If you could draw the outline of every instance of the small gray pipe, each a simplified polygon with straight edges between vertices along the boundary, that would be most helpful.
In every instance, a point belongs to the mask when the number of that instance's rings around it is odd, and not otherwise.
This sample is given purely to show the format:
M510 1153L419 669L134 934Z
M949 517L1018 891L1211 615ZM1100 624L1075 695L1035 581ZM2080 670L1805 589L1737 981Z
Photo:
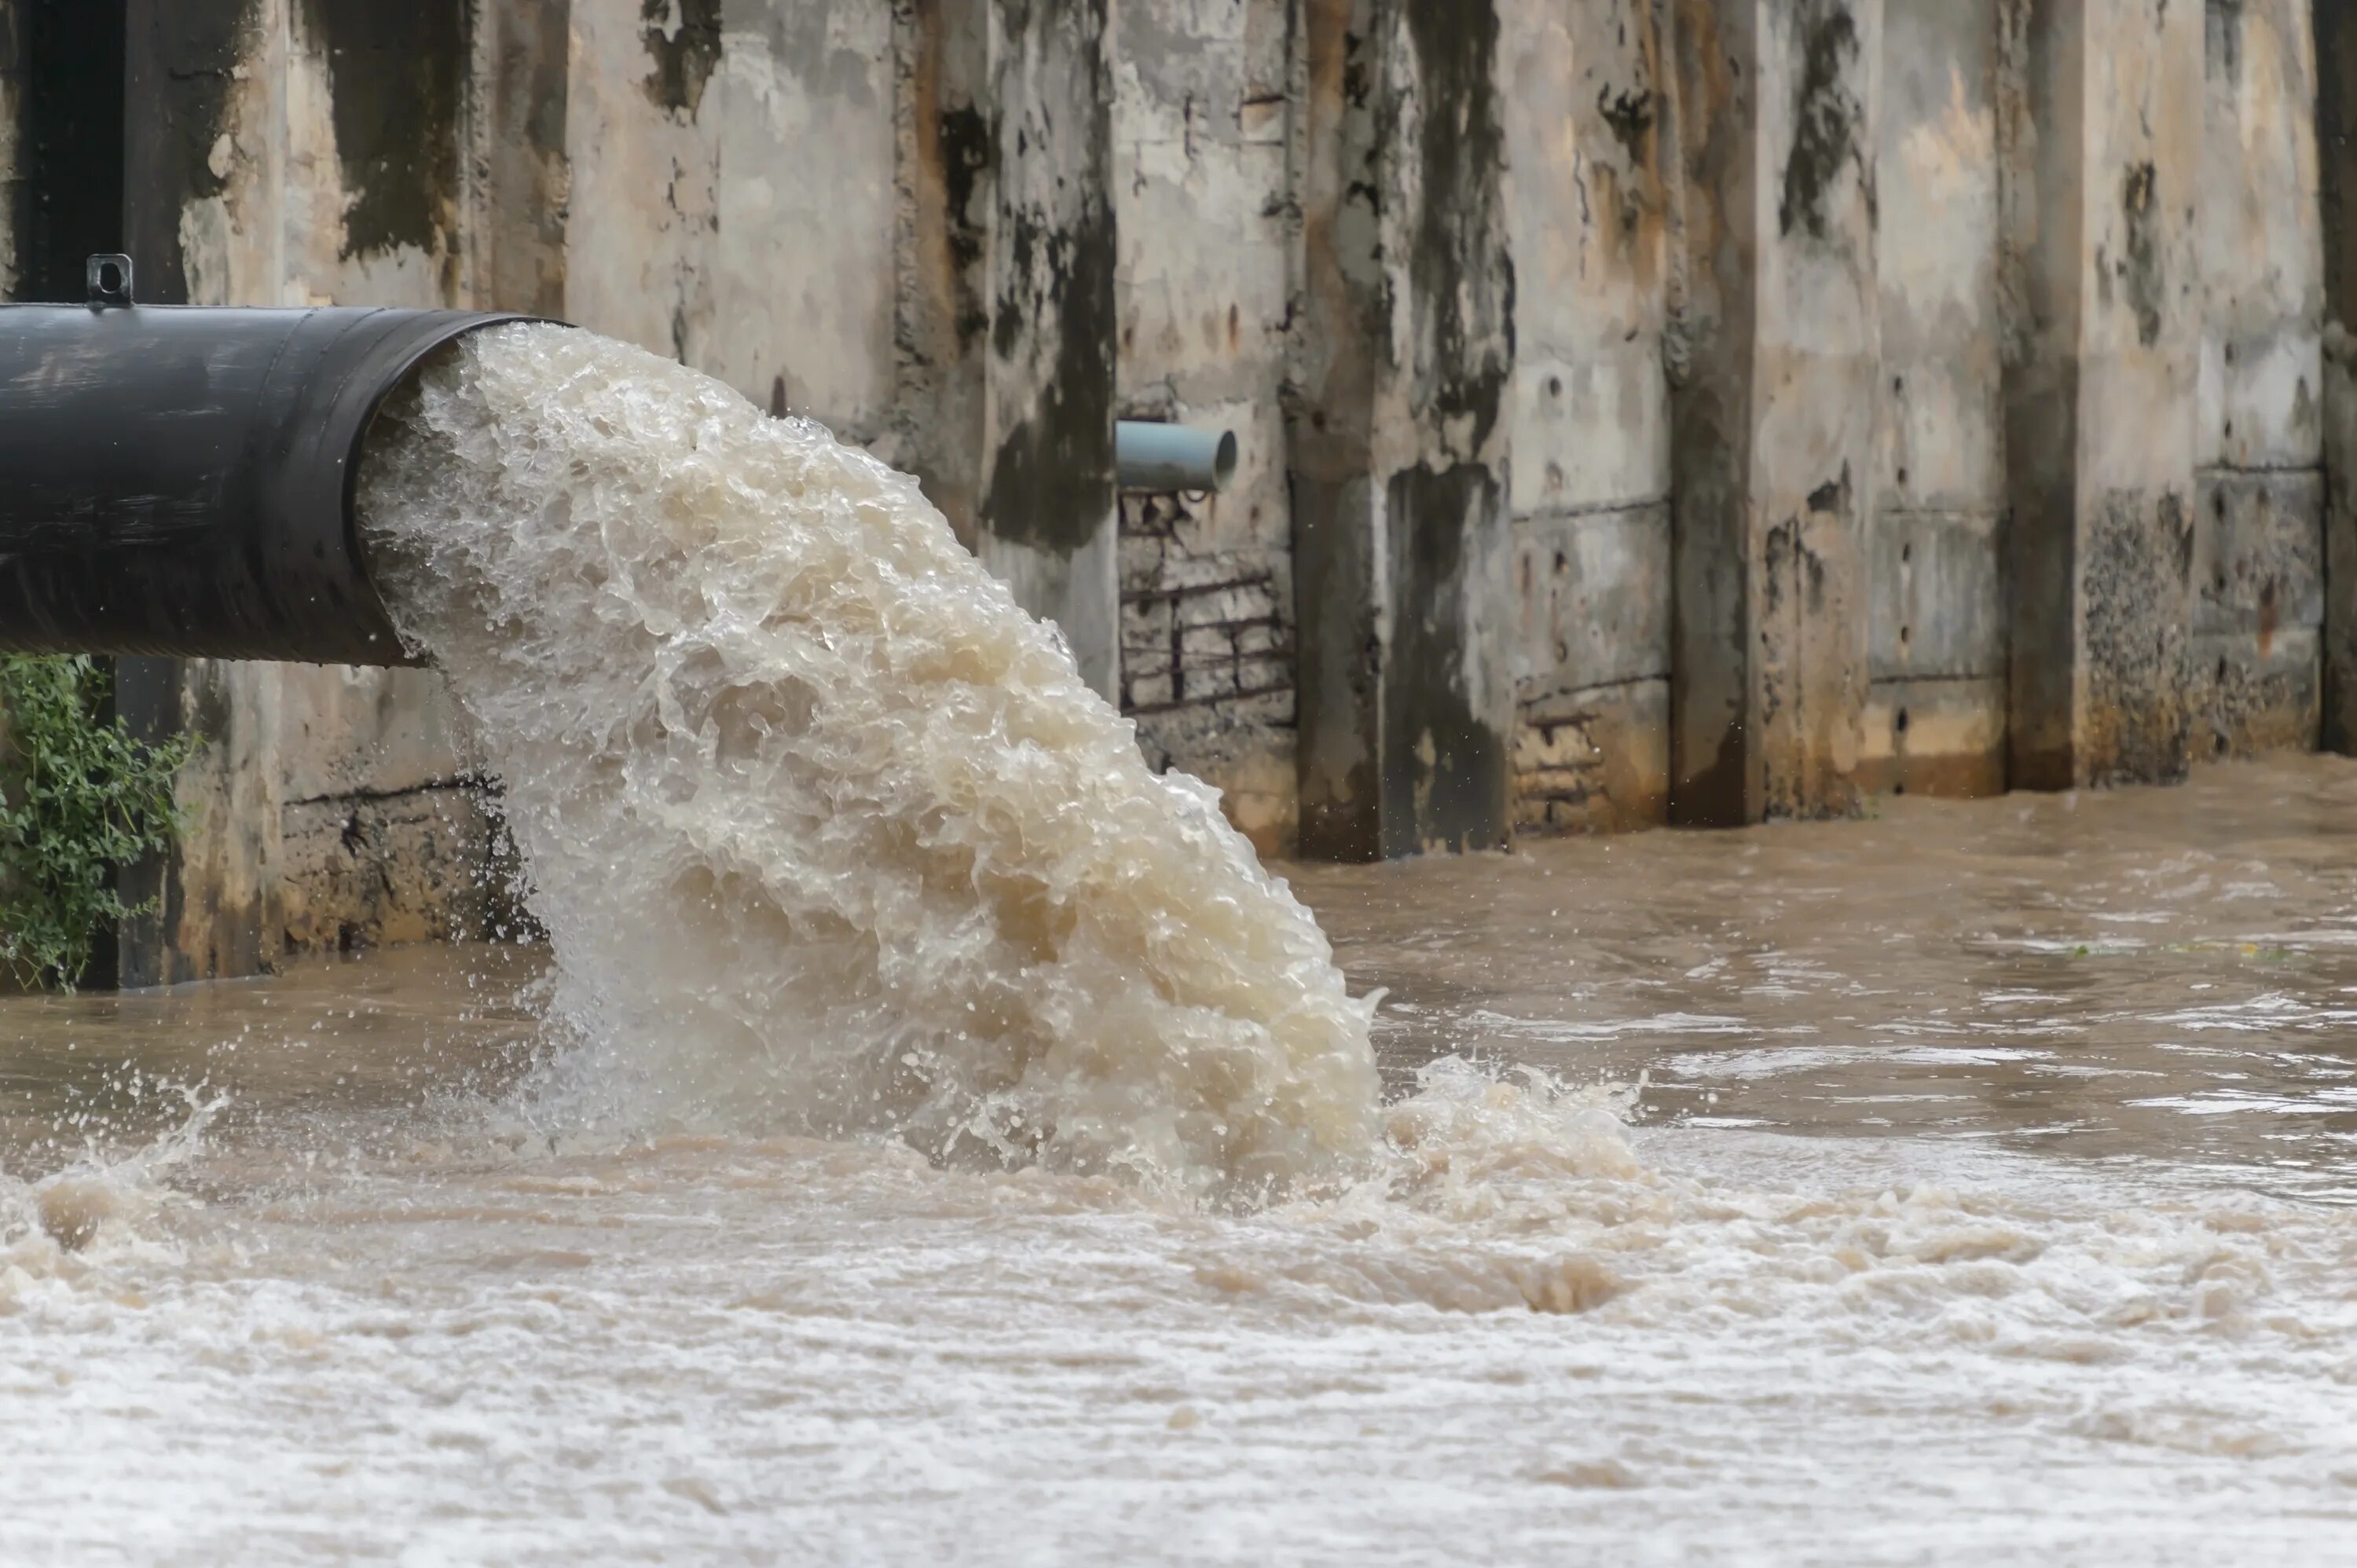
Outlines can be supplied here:
M1186 491L1218 492L1232 478L1237 464L1238 445L1233 432L1194 429L1174 424L1123 421L1116 424L1116 467L1119 486L1123 490L1164 493Z

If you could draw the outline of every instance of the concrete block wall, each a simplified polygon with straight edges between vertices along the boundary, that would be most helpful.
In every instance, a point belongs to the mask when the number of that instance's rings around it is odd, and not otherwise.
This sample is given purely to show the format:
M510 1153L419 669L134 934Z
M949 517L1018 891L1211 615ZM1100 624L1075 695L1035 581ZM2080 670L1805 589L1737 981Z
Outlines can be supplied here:
M2357 737L2357 199L2330 148L2357 129L2357 24L2304 0L0 0L0 272L25 298L66 286L83 250L127 246L149 299L472 305L558 315L711 371L775 413L809 414L916 474L963 538L1064 634L1156 762L1207 777L1265 852L1352 857L1501 843L1512 834L1842 814L1885 790L1953 794L2178 777L2190 760ZM496 809L431 673L123 660L125 714L206 743L183 786L197 832L154 883L163 914L125 943L131 979L242 972L293 950L479 930L495 916ZM1239 434L1239 480L1221 496L1114 497L1114 419L1176 420Z

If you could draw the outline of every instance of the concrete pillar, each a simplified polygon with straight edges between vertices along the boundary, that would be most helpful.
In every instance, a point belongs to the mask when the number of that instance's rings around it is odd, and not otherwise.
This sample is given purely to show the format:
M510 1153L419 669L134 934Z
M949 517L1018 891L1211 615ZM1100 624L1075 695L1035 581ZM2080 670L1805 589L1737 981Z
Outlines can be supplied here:
M1495 0L1314 0L1303 21L1308 79L1302 138L1303 274L1292 408L1302 852L1315 857L1354 860L1501 844L1510 831L1509 764L1515 695L1505 400L1513 366L1513 276L1503 202L1504 147Z
M2329 750L2357 756L2357 9L2330 0L2316 0L2311 10L2317 78L2315 124L2320 185L2326 321L2322 371L2323 454L2326 475L2322 744Z
M565 226L568 176L566 147L571 0L475 0L467 95L467 206L461 236L466 258L465 297L476 308L515 310L562 317L565 307Z
M2316 90L2309 0L2241 0L2205 10L2205 109L2195 247L2200 307L2191 610L2187 699L2190 755L2206 759L2317 746L2319 725L2323 568L2322 392L2323 256L2313 110Z
M1661 824L1667 811L1672 462L1665 354L1674 149L1666 111L1667 5L1642 0L1566 5L1558 0L1504 0L1501 6L1511 236L1514 250L1514 382L1511 399L1517 709L1512 781L1520 832L1609 831Z
M1110 77L1106 0L909 0L899 14L902 284L899 325L905 422L895 454L1024 607L1059 624L1091 685L1113 698L1118 682L1118 568L1113 443L1116 360Z
M1999 123L2009 312L2005 391L2010 521L2006 576L2011 635L2008 775L2014 788L2052 789L2181 778L2188 763L2187 650L2190 631L2199 316L2193 231L2201 148L2203 16L2201 8L2168 0L2010 0L2005 14Z
M187 831L178 852L126 869L121 879L126 903L153 905L119 932L116 980L126 987L256 972L267 966L265 896L277 839L274 752L278 706L274 693L246 690L274 667L157 658L124 658L116 662L116 709L135 734L154 741L193 733L201 742L178 789ZM255 45L249 6L241 0L128 0L125 50L124 247L134 259L135 292L145 304L190 302L180 220L188 200L220 194L226 183L211 155L237 91L240 59Z
M1881 0L1677 0L1675 79L1684 178L1684 295L1673 415L1674 522L1671 820L1686 824L1731 825L1770 817L1840 815L1856 809L1860 722L1869 682L1867 552L1874 499L1871 466L1879 381L1875 154L1881 38Z
M1998 0L1886 0L1879 133L1878 268L1881 284L1879 406L1870 577L1871 694L1865 717L1857 783L1866 793L1985 795L2004 790L2007 665L2002 569L2005 482L1995 97Z

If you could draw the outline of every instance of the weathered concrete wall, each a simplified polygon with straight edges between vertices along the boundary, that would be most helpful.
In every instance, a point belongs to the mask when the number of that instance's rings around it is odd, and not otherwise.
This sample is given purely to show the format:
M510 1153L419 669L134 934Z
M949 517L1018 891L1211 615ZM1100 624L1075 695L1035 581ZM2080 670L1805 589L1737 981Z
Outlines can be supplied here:
M1513 364L1514 274L1505 216L1499 9L1492 0L1331 0L1306 11L1302 150L1303 282L1291 397L1298 649L1302 847L1312 854L1352 859L1500 843L1510 832L1509 774L1513 709L1507 399Z
M470 304L558 314L715 372L773 412L810 414L917 474L963 538L1063 631L1157 762L1206 776L1264 848L1354 857L1501 842L1507 833L1842 813L1879 789L1959 793L2176 777L2191 758L2357 736L2357 220L2344 151L2357 128L2357 24L2307 0L0 0L0 276L71 294L81 252L121 238L150 300ZM499 902L460 873L489 856L495 826L447 699L429 674L124 660L124 713L206 742L183 787L199 834L175 865L150 869L164 908L125 947L135 979L231 972L287 950L480 929ZM1243 467L1221 497L1113 497L1115 414L1235 429Z
M1120 681L1118 531L1114 482L1116 251L1111 180L1113 91L1105 0L1056 6L1029 0L926 0L899 11L896 216L899 416L877 450L916 473L954 526L1026 607L1058 623L1089 683L1111 699Z
M1119 260L1115 279L1120 415L1233 431L1239 439L1239 473L1222 495L1124 497L1121 513L1121 699L1153 761L1193 773L1220 788L1232 818L1266 852L1290 853L1297 836L1293 640L1295 621L1287 451L1283 408L1297 219L1290 200L1294 13L1288 0L1246 0L1209 7L1192 0L1118 0L1114 23L1113 188Z
M1995 104L1998 6L1995 0L1885 0L1877 251L1881 369L1873 477L1876 497L1869 564L1870 692L1863 718L1857 782L1863 790L1962 795L1994 793L2004 789L2007 653L1999 550L2005 495Z
M1674 398L1674 510L1671 814L1679 822L1717 824L1853 811L1868 670L1867 553L1875 496L1872 462L1879 377L1876 158L1883 13L1879 0L1762 5L1756 0L1684 0L1676 6L1690 373Z
M2211 0L2206 8L2203 151L2198 230L2203 298L2199 371L2189 710L2193 756L2218 757L2316 745L2320 726L2323 557L2322 394L2323 257L2314 115L2317 82L2307 0Z
M566 231L571 198L571 166L567 153L571 68L572 0L473 0L462 168L462 296L480 306L561 317L566 310Z
M685 0L650 7L579 0L570 7L572 50L564 118L573 242L564 253L565 306L570 318L714 373L771 411L816 416L851 441L872 441L882 432L894 403L895 67L891 10L873 0Z
M1056 622L1071 647L1083 680L1110 699L1117 693L1120 656L1118 526L1113 468L1117 350L1108 0L996 0L989 5L987 99L991 107L994 206L986 242L991 282L975 553L1028 608Z
M1515 265L1515 365L1511 402L1517 723L1513 757L1516 825L1526 830L1619 829L1663 822L1668 800L1671 444L1663 338L1669 298L1668 204L1662 163L1665 106L1656 5L1639 0L1572 6L1516 0L1501 7L1509 225Z
M2195 237L2203 141L2202 16L2167 0L2016 0L2007 12L2000 121L2007 250L2007 447L2011 518L2007 579L2012 638L2008 777L2017 787L2048 788L2181 778L2189 757L2188 684L2201 299Z
M185 832L176 854L124 875L125 901L149 908L125 924L119 937L119 982L125 985L150 985L255 973L273 966L285 946L279 926L283 788L279 743L285 665L127 658L117 662L116 707L135 734L153 742L179 734L195 737L199 746L176 787Z

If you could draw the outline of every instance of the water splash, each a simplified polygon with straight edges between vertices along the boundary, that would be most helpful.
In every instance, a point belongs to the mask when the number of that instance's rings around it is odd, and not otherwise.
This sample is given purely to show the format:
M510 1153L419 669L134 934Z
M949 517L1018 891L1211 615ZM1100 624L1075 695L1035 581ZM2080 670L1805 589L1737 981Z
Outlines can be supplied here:
M507 790L506 809L561 970L554 1013L579 1038L544 1089L543 1106L595 1122L900 1133L938 1159L1133 1172L1149 1183L1219 1198L1259 1197L1351 1166L1377 1135L1368 1003L1351 999L1317 924L1223 819L1208 787L1146 768L1129 724L1082 682L1067 648L982 569L910 480L807 422L774 420L705 375L587 332L522 324L472 334L425 371L382 421L361 475L361 521L398 626L447 671Z
M25 1180L0 1167L0 1319L15 1314L27 1294L48 1283L75 1283L90 1270L87 1253L141 1260L178 1260L172 1242L156 1235L156 1219L165 1210L190 1201L171 1184L174 1169L199 1156L207 1133L229 1101L203 1085L157 1083L158 1091L179 1102L185 1114L152 1139L126 1149L112 1149L91 1138L74 1160L38 1179Z

